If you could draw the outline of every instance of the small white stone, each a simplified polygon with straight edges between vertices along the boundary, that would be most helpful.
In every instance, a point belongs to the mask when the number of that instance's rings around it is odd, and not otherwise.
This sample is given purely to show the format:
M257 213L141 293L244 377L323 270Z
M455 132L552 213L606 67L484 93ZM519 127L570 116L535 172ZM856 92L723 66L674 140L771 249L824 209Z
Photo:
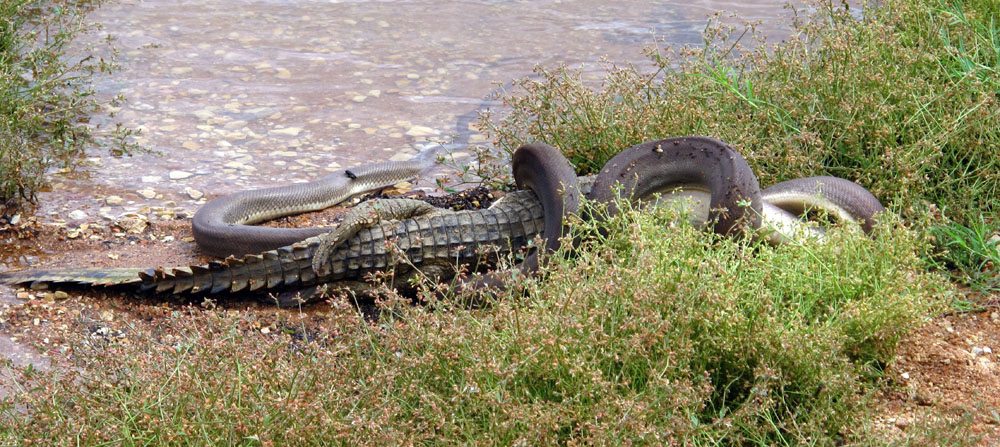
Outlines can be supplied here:
M18 225L21 219L21 215L19 214L15 214L14 216L10 218L9 223L12 225Z
M162 238L163 243L164 242L171 242L175 240L175 237L171 235L169 235Z
M124 199L121 197L116 195L112 195L105 198L105 203L110 206L120 205L124 203Z
M297 136L303 129L299 127L286 127L288 128L276 129L270 130L269 133L282 135Z
M984 346L983 349L984 354L992 354L993 352L991 348L989 347Z
M408 160L413 158L413 156L408 154L402 153L398 153L394 155L388 160L393 161L403 161Z
M193 113L196 117L202 120L206 120L213 117L214 116L214 112L210 110L206 109L201 109L194 112Z
M440 133L436 130L425 126L416 125L407 130L406 135L414 137L420 137L433 135L437 135Z
M141 179L143 183L157 183L162 181L163 180L161 176L142 176Z
M203 197L203 193L200 191L189 187L185 189L186 194L192 199L197 200Z
M977 347L973 347L971 351L973 355L977 357L984 354L985 353L983 348Z
M169 178L173 180L185 179L191 177L193 174L189 172L179 170L169 171Z
M141 196L147 199L152 199L156 197L156 193L154 190L150 189L141 189L143 190L138 190L137 193Z
M69 218L74 220L78 220L83 219L87 217L87 214L81 210L75 210L69 213Z

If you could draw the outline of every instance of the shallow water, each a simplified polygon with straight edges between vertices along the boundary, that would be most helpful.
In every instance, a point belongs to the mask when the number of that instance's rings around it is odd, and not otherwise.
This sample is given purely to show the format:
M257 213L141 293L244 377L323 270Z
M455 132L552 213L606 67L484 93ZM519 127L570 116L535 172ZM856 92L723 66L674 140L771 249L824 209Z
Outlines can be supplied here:
M534 65L579 67L596 79L604 72L601 60L650 66L640 50L660 39L675 45L698 43L708 17L720 10L736 11L747 19L764 21L766 32L781 34L777 19L787 13L772 1L689 1L685 2L525 0L434 1L426 0L345 1L287 0L126 0L102 7L90 16L117 40L122 70L98 82L98 92L109 97L121 92L128 98L114 118L143 131L137 142L160 153L116 158L94 151L88 171L57 179L51 192L42 194L41 219L71 224L165 203L193 211L203 202L193 198L203 193L207 198L243 189L304 180L359 163L412 156L429 140L446 139L459 148L487 142L471 128L480 109L502 110L502 105L488 99L506 82L529 75ZM108 195L120 195L126 203L107 207L103 200ZM69 219L75 209L87 213L84 219Z
M720 10L735 11L746 19L763 21L763 32L779 37L784 31L777 22L788 13L774 0L722 1L467 0L463 1L399 0L366 1L358 0L127 0L104 6L90 15L118 42L121 70L97 82L98 93L109 98L122 92L129 100L115 111L115 119L143 131L137 142L159 153L117 158L93 150L85 170L53 176L52 190L41 194L37 217L43 224L77 230L133 211L156 219L193 214L206 199L244 189L306 180L360 163L412 156L430 141L446 139L460 152L469 145L489 143L471 127L481 109L504 110L488 98L515 79L531 75L534 65L580 67L589 78L599 79L603 71L602 59L651 67L641 50L661 39L672 45L697 44L708 18ZM130 265L173 265L177 260L146 246L106 245L106 253L74 253L61 239L50 237L46 244L0 247L0 271L30 267L107 265L109 258ZM22 345L0 335L0 351L21 363L47 364L30 356ZM190 241L159 246L159 251L174 250L191 257ZM4 287L0 294L8 304L17 305L11 289ZM94 117L94 125L112 125L103 117Z
M489 99L515 79L531 75L533 66L557 67L558 63L581 68L589 78L600 79L605 60L652 68L641 49L658 42L674 45L697 44L709 17L721 10L738 13L743 18L762 21L765 33L782 35L779 19L788 13L772 1L667 1L469 0L463 1L397 0L368 1L354 0L126 0L106 5L91 14L120 49L120 71L98 80L97 91L108 98L122 92L128 101L112 110L113 120L98 114L91 122L109 127L115 120L142 131L136 141L156 153L116 158L98 150L93 151L84 170L54 177L52 190L41 194L38 217L42 222L73 227L86 222L106 223L123 213L158 207L193 213L206 199L244 189L309 180L329 172L371 161L409 158L431 141L447 141L456 151L489 141L473 129L479 111L489 108L503 113L503 105ZM13 253L0 253L0 269L23 268L46 254L23 255L13 246ZM124 202L107 204L105 198L119 195ZM431 188L434 183L425 179L420 186Z

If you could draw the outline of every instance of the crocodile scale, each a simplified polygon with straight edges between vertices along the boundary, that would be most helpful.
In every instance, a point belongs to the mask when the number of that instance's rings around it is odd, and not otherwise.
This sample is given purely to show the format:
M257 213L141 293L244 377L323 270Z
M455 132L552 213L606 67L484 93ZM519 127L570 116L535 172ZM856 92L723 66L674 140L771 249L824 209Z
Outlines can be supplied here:
M319 245L319 237L314 237L273 250L188 267L143 269L131 268L55 269L0 273L0 283L14 284L37 283L73 283L81 285L111 286L137 284L141 290L182 294L234 292L302 287L322 283L363 279L369 274L395 264L398 269L408 269L410 265L441 263L453 265L475 264L479 260L493 262L502 254L529 244L544 229L544 214L541 204L530 191L518 191L509 194L487 209L443 212L401 220L386 221L361 230L338 247L319 272L314 271L312 264L313 252ZM397 255L405 255L410 263L396 263Z

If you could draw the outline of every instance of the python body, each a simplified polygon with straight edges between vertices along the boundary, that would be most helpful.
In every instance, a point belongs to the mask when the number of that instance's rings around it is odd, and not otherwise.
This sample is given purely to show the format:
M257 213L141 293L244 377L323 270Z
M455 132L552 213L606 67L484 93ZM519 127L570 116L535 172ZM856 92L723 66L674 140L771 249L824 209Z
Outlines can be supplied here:
M682 137L644 143L627 149L610 161L596 178L579 183L562 155L548 145L526 145L514 153L514 174L522 191L511 193L489 209L452 212L427 209L413 211L408 205L341 233L312 229L305 239L277 248L284 237L297 238L301 234L286 230L257 232L243 225L263 218L261 209L270 208L271 218L300 211L294 209L276 210L290 193L315 196L351 194L357 183L393 171L409 176L427 168L427 159L401 164L368 165L315 182L228 196L206 205L195 219L197 241L212 253L239 253L246 244L262 252L203 265L170 269L70 269L0 273L0 281L10 284L33 283L75 283L85 285L138 285L141 289L177 293L211 293L298 288L314 284L333 282L355 288L369 273L391 269L400 284L411 274L427 275L444 280L454 275L457 265L489 268L498 257L527 245L536 236L544 238L544 250L555 250L567 215L575 211L579 190L593 200L612 203L619 193L634 199L647 199L652 195L681 189L708 192L710 214L700 222L714 222L714 231L727 234L746 224L759 231L768 220L796 221L796 216L785 210L808 204L835 208L831 211L868 225L882 208L862 187L842 179L838 182L804 179L759 191L755 177L738 153L721 141L702 137ZM466 283L474 287L496 286L500 280L488 275ZM528 273L537 267L537 257L531 256L520 268ZM322 182L334 190L321 192L316 186Z

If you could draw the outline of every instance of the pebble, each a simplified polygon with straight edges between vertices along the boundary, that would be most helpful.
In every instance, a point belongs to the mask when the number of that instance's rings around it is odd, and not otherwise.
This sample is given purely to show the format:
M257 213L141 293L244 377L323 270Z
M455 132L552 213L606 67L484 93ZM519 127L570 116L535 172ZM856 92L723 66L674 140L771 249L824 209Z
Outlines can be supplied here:
M74 220L78 220L83 219L87 217L87 214L81 210L75 210L69 213L69 218Z
M18 225L21 219L21 215L19 214L15 214L14 216L10 218L9 223L12 225Z
M425 126L416 125L407 130L406 135L414 137L421 137L426 136L437 135L440 133L436 130Z
M61 300L69 298L69 294L67 292L63 291L57 291L53 293L53 298L57 300Z
M237 161L229 161L231 162L227 162L223 165L225 168L236 169L246 169L250 167L242 163Z
M157 183L162 181L164 179L160 176L142 176L141 179L143 183Z
M910 426L911 421L907 418L902 418L902 417L897 419L894 423L896 427L901 429L905 429Z
M286 127L288 128L274 129L270 130L269 133L282 135L297 136L303 129L299 127Z
M202 198L204 194L200 191L190 187L185 188L185 193L192 199L197 200Z
M193 174L189 172L185 171L178 170L174 170L169 172L169 178L173 180L177 180L184 179L191 177Z
M193 113L196 117L203 120L207 120L210 118L214 117L214 112L208 109L201 109L194 112Z
M124 199L121 197L116 195L112 195L105 198L105 203L110 206L120 205L124 203Z
M156 193L154 190L150 189L141 189L143 190L138 190L137 193L141 196L147 199L152 199L156 197Z
M149 225L147 217L137 213L124 213L115 220L115 225L117 226L126 232L135 234L142 233Z
M985 349L984 349L980 347L973 347L971 351L973 355L973 356L977 357L986 354Z
M389 158L390 161L404 161L409 160L413 158L413 155L404 153L398 153Z

